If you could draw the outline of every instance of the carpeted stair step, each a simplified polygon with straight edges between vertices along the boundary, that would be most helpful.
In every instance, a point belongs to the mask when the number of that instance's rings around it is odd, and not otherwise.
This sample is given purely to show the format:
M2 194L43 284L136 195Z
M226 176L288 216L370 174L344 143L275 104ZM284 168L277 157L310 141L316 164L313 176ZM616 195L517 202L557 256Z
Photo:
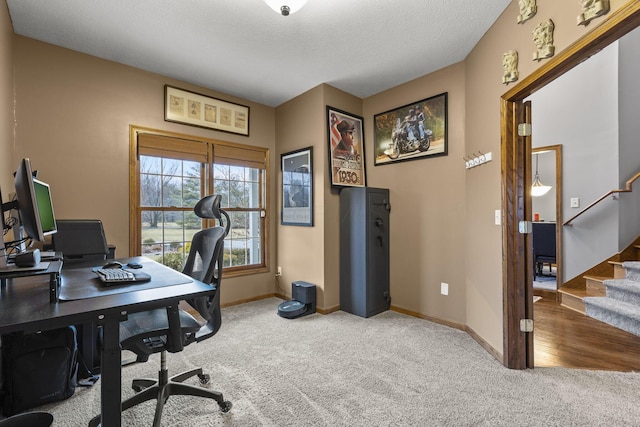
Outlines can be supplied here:
M640 309L640 282L627 279L610 279L603 282L606 288L606 296L609 298L637 305Z
M625 267L626 273L626 278L631 280L640 281L640 262L638 261L627 261L623 262L623 264L624 269Z
M617 300L607 297L586 297L582 300L585 304L586 315L638 336L640 336L640 306Z

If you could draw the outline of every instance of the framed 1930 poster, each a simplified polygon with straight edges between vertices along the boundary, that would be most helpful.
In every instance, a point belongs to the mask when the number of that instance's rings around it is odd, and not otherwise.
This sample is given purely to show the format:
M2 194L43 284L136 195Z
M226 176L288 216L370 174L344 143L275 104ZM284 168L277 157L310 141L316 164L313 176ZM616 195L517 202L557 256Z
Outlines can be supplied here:
M335 108L327 106L328 143L331 187L362 187L366 185L363 122L363 118Z

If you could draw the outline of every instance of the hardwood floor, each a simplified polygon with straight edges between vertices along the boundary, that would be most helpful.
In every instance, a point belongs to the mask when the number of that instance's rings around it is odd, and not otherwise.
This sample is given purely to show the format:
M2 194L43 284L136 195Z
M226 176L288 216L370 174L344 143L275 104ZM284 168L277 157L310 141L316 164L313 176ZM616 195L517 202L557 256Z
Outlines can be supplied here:
M628 371L640 371L640 337L634 335L613 327L561 306L555 299L555 294L550 292L544 292L543 298L534 304L534 362L536 367L559 367L601 370Z

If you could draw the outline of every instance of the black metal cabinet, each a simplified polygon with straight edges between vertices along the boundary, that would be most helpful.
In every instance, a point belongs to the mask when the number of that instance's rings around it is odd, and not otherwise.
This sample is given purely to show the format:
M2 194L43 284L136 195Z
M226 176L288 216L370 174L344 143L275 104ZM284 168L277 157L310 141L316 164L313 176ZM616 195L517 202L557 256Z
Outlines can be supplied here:
M361 187L343 189L340 194L340 305L342 310L362 317L369 317L389 309L390 305L389 284L390 280L389 257L389 220L390 206L388 189Z

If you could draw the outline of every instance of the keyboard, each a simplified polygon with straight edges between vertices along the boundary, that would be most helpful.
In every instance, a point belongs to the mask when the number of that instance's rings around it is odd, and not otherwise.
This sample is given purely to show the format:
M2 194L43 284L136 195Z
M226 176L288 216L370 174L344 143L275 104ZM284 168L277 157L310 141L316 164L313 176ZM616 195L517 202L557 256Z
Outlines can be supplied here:
M117 268L113 268L107 269L100 268L94 270L98 277L105 285L118 284L141 282L150 280L150 276L146 274L135 274L130 271L122 269Z

